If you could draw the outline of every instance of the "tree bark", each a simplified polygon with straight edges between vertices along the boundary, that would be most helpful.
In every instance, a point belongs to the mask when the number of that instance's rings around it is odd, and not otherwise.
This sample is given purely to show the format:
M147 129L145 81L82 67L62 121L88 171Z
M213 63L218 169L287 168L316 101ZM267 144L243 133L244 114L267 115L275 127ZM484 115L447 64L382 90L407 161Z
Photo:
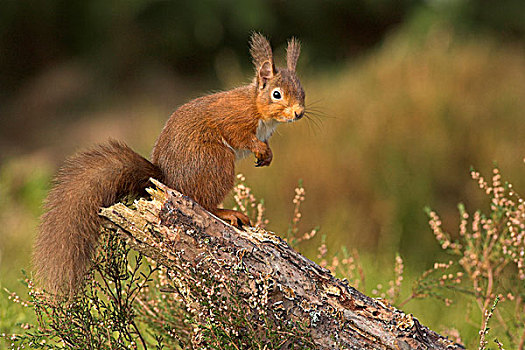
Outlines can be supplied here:
M147 190L152 196L151 200L142 199L135 203L134 210L120 203L104 209L100 212L133 248L171 270L182 272L210 267L202 262L212 260L215 265L225 267L214 270L224 280L232 280L232 273L248 286L242 293L247 298L258 293L254 280L262 281L267 287L266 302L270 317L277 317L306 325L314 344L320 349L463 349L463 347L420 324L416 318L397 309L385 302L364 295L343 281L334 277L329 270L323 268L294 251L283 239L260 228L249 228L245 231L234 228L208 212L194 201L152 179L157 188Z

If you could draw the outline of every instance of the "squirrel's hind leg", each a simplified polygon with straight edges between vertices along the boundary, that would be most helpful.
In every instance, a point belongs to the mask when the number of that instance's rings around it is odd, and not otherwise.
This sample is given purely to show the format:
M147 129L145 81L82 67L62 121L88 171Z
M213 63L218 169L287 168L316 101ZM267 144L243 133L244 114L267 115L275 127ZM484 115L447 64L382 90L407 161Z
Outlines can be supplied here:
M248 216L240 212L234 210L217 208L212 211L212 213L221 219L225 221L238 228L242 228L244 226L252 226L251 222Z

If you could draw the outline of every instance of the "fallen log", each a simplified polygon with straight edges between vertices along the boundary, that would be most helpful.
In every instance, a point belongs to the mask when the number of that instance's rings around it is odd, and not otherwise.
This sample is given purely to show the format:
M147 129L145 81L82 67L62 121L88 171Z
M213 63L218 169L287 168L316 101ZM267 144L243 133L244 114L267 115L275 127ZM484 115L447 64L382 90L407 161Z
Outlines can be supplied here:
M368 297L332 275L330 271L316 264L295 251L282 239L272 233L259 228L248 228L244 231L226 224L189 198L152 179L156 187L147 190L152 196L151 200L141 199L131 208L119 203L101 210L101 215L109 220L107 226L124 237L132 248L152 259L169 270L173 279L179 283L199 283L184 281L185 276L192 274L211 277L218 284L217 289L228 289L232 283L243 287L238 290L245 300L254 300L253 308L272 320L300 325L308 331L311 347L321 349L463 349L462 345L457 344L422 325L416 318L393 307L385 301ZM283 344L281 348L301 348L300 342L293 344ZM178 292L189 287L179 285Z

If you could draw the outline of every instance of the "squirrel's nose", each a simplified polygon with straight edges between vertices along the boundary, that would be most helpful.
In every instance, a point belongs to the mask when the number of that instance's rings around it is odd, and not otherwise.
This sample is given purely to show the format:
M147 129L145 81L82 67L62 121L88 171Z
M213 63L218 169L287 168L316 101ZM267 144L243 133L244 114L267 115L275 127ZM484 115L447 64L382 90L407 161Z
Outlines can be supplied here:
M300 112L295 111L294 113L295 115L295 119L297 120L301 119L304 115L304 111L300 111Z

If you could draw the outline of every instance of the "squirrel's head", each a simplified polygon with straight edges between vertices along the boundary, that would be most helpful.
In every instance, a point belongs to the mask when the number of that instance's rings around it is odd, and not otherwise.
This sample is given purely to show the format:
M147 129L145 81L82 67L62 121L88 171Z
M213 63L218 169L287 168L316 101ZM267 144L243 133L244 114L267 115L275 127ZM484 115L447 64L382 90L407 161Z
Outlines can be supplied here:
M276 68L274 63L272 51L270 44L264 36L258 33L254 33L251 38L250 51L256 71L255 83L257 92L256 102L258 110L264 120L268 121L273 119L279 122L291 122L300 119L304 116L305 98L305 94L299 80L296 75L295 69L300 52L300 44L294 37L288 42L287 53L287 68Z

